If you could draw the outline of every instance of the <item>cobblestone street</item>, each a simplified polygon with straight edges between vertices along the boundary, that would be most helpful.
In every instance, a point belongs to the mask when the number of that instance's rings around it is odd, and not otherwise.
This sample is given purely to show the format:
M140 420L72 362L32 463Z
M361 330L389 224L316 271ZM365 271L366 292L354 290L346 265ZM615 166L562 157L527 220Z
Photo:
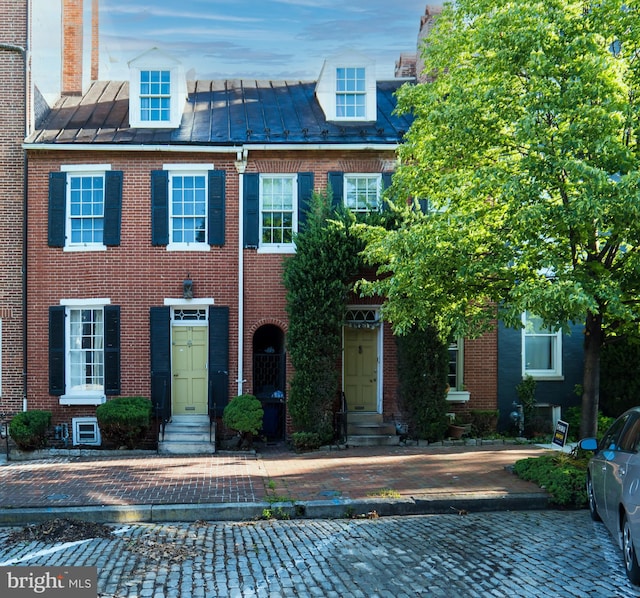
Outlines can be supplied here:
M96 539L64 544L16 543L9 545L7 538L15 528L0 528L0 565L98 566L98 596L106 598L125 597L174 598L315 596L322 597L465 597L482 596L555 597L640 597L640 592L627 582L621 555L601 524L592 523L586 510L575 512L549 511L435 515L344 520L263 521L239 523L197 522L193 523L114 526L115 539Z

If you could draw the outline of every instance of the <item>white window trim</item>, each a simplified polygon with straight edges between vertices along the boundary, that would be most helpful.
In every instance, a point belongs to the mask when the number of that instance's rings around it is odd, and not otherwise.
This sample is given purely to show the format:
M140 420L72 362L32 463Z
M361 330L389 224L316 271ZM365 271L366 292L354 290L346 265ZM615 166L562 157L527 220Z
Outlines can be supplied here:
M65 217L65 245L63 249L64 252L79 252L106 251L108 247L103 243L80 243L72 244L70 240L71 236L70 226L71 222L70 205L70 184L66 188L65 208L66 212ZM61 165L60 171L69 173L72 175L82 175L101 176L105 178L105 172L112 170L111 164L81 164L79 165Z
M130 100L129 121L132 128L174 129L179 127L182 116L184 96L183 91L185 84L181 82L183 78L182 69L178 66L172 66L156 64L141 64L130 68ZM170 75L170 115L169 120L160 121L146 120L141 119L140 77L142 71L168 71Z
M379 213L382 209L382 197L383 193L382 182L382 173L350 173L343 173L343 187L344 191L343 196L343 204L345 208L349 209L352 213L356 214ZM353 209L347 205L347 178L377 178L377 209L373 210Z
M172 183L173 175L180 176L204 176L205 182L205 238L208 238L209 232L208 228L209 224L208 220L209 200L208 202L209 188L208 172L214 169L213 164L164 164L162 169L168 172L168 183L169 187L168 194L169 234L169 242L165 249L168 251L178 251L201 252L210 251L211 247L207 242L172 242L172 220L173 216L172 209Z
M106 397L104 390L100 391L85 391L67 392L59 397L59 404L67 406L80 405L99 405L106 402ZM97 309L111 304L110 298L94 298L92 299L60 299L60 305L73 309ZM65 353L68 351L69 337L69 331L68 329L69 321L67 316L65 319ZM65 389L67 384L69 375L68 369L69 365L69 361L65 355Z
M97 419L96 417L77 417L72 419L72 441L74 446L84 445L85 446L101 446L101 434ZM79 439L79 426L83 424L87 424L89 423L94 424L96 432L96 442L81 442Z
M259 206L258 210L259 218L259 241L257 253L268 254L291 254L295 253L295 241L288 243L280 243L266 244L262 242L263 224L262 213L263 215L263 204L262 183L263 177L280 178L289 178L293 180L292 224L293 235L297 234L298 230L298 178L297 174L281 173L264 173L260 174L259 187Z
M522 375L523 379L528 375L537 380L547 380L551 381L555 380L559 381L564 380L562 368L563 364L562 353L562 331L559 330L554 333L544 336L555 336L554 369L544 370L526 369L526 337L531 335L526 335L526 313L522 313L522 321L523 327L521 331L521 361Z
M457 338L457 353L456 358L457 378L458 388L451 388L448 390L446 400L450 403L464 403L470 401L470 393L464 389L464 338Z
M315 88L316 97L328 121L339 122L375 122L377 118L377 90L375 68L375 60L364 54L349 51L325 60ZM336 101L337 85L337 68L365 68L365 117L338 117Z

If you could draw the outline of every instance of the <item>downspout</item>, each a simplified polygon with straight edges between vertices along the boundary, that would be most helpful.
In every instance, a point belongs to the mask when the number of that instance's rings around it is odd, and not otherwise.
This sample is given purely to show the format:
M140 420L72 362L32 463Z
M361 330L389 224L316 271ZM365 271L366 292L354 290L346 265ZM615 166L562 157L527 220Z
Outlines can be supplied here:
M243 394L244 374L243 362L244 342L244 206L243 202L244 176L247 164L248 150L243 148L242 152L238 151L235 166L239 176L238 189L239 198L238 205L239 209L238 222L238 266L237 270L238 274L238 320L237 324L238 336L237 371L237 395Z
M27 411L27 331L26 320L27 298L27 264L26 260L27 242L27 156L27 152L23 148L23 228L21 277L22 283L22 325L23 347L23 378L22 395L23 411ZM30 1L27 5L27 11L25 29L26 34L27 48L18 45L6 43L0 43L0 50L16 53L21 55L23 62L24 90L23 118L24 134L24 141L29 135L29 119L30 111L27 104L31 101L29 74L29 63L30 57L28 49L31 5Z

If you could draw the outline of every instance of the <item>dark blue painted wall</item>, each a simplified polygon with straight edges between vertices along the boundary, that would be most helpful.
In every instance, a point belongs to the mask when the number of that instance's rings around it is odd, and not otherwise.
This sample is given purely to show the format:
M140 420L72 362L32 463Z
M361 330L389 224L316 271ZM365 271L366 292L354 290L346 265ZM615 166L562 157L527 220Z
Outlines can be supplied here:
M582 384L583 364L583 325L577 325L572 327L570 335L563 336L562 346L563 372L563 380L538 380L536 387L536 402L561 406L563 415L566 408L580 405L581 398L575 394L575 384ZM521 364L521 330L509 329L500 321L498 329L498 407L500 411L499 430L504 431L508 430L511 424L509 415L513 410L513 402L519 402L515 387L522 381Z

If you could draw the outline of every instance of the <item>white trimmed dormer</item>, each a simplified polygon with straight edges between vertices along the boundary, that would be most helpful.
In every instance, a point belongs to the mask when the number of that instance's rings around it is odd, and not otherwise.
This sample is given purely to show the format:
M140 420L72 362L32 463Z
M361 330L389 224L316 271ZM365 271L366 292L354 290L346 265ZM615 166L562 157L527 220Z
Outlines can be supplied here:
M181 63L157 48L152 48L128 63L129 69L130 92L129 107L129 123L131 127L140 128L176 128L180 126L186 95L186 80Z
M324 63L316 85L315 93L328 121L349 122L371 122L376 121L377 113L375 67L375 61L367 56L356 52L347 52L326 59Z

